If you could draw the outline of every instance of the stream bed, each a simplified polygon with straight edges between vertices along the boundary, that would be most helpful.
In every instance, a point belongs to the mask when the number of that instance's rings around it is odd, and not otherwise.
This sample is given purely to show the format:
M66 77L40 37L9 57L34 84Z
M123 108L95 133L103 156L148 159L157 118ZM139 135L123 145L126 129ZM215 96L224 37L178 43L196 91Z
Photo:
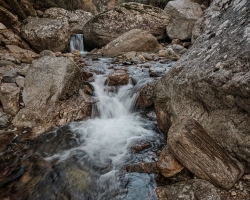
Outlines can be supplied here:
M83 69L89 71L94 74L91 84L95 87L93 99L97 102L93 105L92 117L86 121L72 122L42 135L35 139L29 140L25 138L25 129L22 135L16 138L1 155L0 164L0 199L20 200L27 199L33 200L35 199L40 200L87 199L91 200L118 199L130 200L143 199L153 200L157 198L154 191L157 185L154 174L139 173L135 172L131 173L126 172L125 166L136 163L157 161L156 160L161 150L166 143L165 138L158 130L155 113L153 108L141 108L136 106L136 102L138 95L138 90L147 83L165 74L173 63L167 63L155 62L140 64L125 63L126 65L122 66L109 58L103 58L93 59L87 57L83 59L87 66ZM130 81L127 85L119 86L107 86L107 80L108 74L121 67L125 67L130 77ZM150 70L148 65L151 65Z

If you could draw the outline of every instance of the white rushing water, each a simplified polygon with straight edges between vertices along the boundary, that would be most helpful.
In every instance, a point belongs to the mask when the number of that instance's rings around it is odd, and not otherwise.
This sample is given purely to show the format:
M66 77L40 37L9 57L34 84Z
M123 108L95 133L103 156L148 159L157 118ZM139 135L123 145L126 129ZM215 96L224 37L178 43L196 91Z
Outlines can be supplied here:
M69 123L70 132L75 134L78 145L74 147L46 157L46 161L61 163L65 163L73 157L77 157L76 164L85 168L87 165L91 176L91 185L88 191L88 199L123 199L127 200L138 199L146 199L151 200L156 199L154 191L156 184L154 180L154 175L135 173L124 173L124 166L135 163L142 162L152 162L157 157L153 149L162 144L163 138L164 137L155 132L156 123L154 111L144 117L134 109L138 95L138 90L144 85L151 80L145 71L143 77L134 87L131 81L126 85L116 87L107 85L107 78L109 73L114 71L107 66L101 68L97 68L103 73L100 75L94 75L94 82L91 82L95 89L94 94L96 102L92 107L92 118L85 121ZM147 150L141 153L135 153L132 148L141 143L149 143L152 145L152 150ZM131 68L129 72L132 76L135 71ZM137 72L134 76L138 77Z
M71 35L70 44L70 52L72 52L74 50L79 50L82 55L84 55L87 53L84 50L83 34L73 34Z

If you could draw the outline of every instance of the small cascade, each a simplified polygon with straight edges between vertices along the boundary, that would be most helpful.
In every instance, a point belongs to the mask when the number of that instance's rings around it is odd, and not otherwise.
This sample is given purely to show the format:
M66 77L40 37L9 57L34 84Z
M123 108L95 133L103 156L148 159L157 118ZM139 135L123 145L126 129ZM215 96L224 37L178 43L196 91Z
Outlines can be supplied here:
M70 47L70 52L71 52L76 49L77 51L78 49L81 53L82 54L86 54L85 50L84 52L84 47L83 34L71 34Z

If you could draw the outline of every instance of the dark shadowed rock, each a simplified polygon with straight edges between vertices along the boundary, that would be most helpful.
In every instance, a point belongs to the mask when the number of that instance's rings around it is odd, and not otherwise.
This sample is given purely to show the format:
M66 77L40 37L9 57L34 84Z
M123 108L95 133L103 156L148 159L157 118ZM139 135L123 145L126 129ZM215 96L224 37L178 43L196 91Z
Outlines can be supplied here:
M202 126L196 121L192 119L184 117L180 117L173 123L168 133L168 138L167 140L169 148L175 157L188 169L193 173L199 177L207 180L218 186L226 189L230 189L241 177L244 173L244 168L242 164L234 158L232 157L208 135Z
M99 51L104 55L102 56L115 56L123 54L127 52L133 52L131 51L140 52L156 52L163 48L158 42L157 40L150 32L139 29L133 29L123 34L109 43Z
M0 109L0 128L1 128L5 127L9 125L11 121L9 116L5 113L3 112L1 108Z
M94 17L89 21L85 25L83 29L84 37L86 43L89 47L94 48L100 48L104 46L119 36L128 31L134 29L142 29L148 31L156 37L162 38L164 34L164 30L169 21L170 16L164 11L158 8L146 5L130 2L132 3L127 3L121 4L109 10L99 14Z
M4 7L0 6L0 22L9 27L17 23L18 21L18 20L17 16L14 15L6 9Z
M217 192L215 187L210 183L207 181L199 179L193 179L186 181L177 183L172 185L157 187L155 190L159 200L221 200L221 199Z
M250 1L231 1L227 0L223 1L214 0L211 6L206 10L205 15L202 21L201 33L192 46L158 83L156 87L156 99L155 103L157 110L157 114L159 125L166 134L172 121L180 115L188 115L197 120L218 143L223 147L232 155L246 165L246 170L250 171L250 148L249 144L250 138L250 95L248 86L250 83L249 73L250 65L250 44L249 23L250 17L249 13ZM170 120L161 119L162 116Z

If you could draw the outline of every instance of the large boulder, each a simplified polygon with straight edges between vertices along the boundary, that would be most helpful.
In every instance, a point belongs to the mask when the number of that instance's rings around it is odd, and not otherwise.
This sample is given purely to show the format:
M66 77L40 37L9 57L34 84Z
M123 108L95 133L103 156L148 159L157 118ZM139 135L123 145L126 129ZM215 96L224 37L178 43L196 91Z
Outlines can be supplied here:
M168 133L167 143L170 150L177 159L188 169L197 176L201 178L205 179L211 182L216 185L225 189L229 189L241 178L244 173L244 168L242 164L237 160L229 155L226 151L213 140L199 123L193 119L184 117L180 117L173 123Z
M243 1L239 4L237 0L224 0L223 3L219 0L215 0L207 11L202 23L203 25L201 34L196 40L193 45L157 84L155 103L157 112L157 119L160 129L167 134L172 121L176 119L179 115L186 115L191 116L199 122L215 140L231 154L246 165L246 170L250 173L250 148L249 144L250 138L250 94L248 85L250 84L249 72L250 60L250 43L249 24L250 16L248 11L250 7L250 1Z
M63 19L64 17L68 18L69 28L69 32L72 33L82 33L83 26L94 16L89 12L88 12L81 10L69 11L62 8L51 8L46 10L45 11L43 15L44 18L57 19Z
M90 48L100 48L104 46L119 36L128 31L134 29L141 29L149 31L153 35L158 38L163 38L165 28L168 24L170 16L167 13L167 12L158 8L137 3L124 3L113 8L107 11L97 15L85 24L83 30L85 42Z
M162 186L156 188L155 191L159 200L210 200L221 200L220 196L217 191L217 188L207 181L199 179L191 179L191 180L180 182L172 185Z
M41 18L29 17L25 20L27 21L22 25L21 30L21 37L27 41L37 52L41 52L43 50L47 49L53 51L65 51L68 47L70 37L69 32L69 26L68 19L66 18L55 19Z
M171 15L171 19L169 24L167 26L166 30L167 34L170 39L174 39L176 38L182 40L184 40L191 39L192 33L192 29L194 25L195 22L203 16L203 13L201 8L200 5L189 0L178 0L174 1L169 1L164 10Z
M146 31L139 29L134 29L125 33L109 43L99 51L104 55L102 56L116 56L124 53L133 51L140 52L156 52L163 48L158 42L156 38L151 34L147 31Z
M33 62L25 77L25 83L23 93L23 100L25 107L18 112L14 119L13 123L19 127L25 126L39 129L36 133L41 133L57 125L62 125L67 122L74 120L81 119L89 115L88 107L84 99L85 97L81 95L77 95L83 81L80 70L70 59L63 57L57 57L45 56Z

